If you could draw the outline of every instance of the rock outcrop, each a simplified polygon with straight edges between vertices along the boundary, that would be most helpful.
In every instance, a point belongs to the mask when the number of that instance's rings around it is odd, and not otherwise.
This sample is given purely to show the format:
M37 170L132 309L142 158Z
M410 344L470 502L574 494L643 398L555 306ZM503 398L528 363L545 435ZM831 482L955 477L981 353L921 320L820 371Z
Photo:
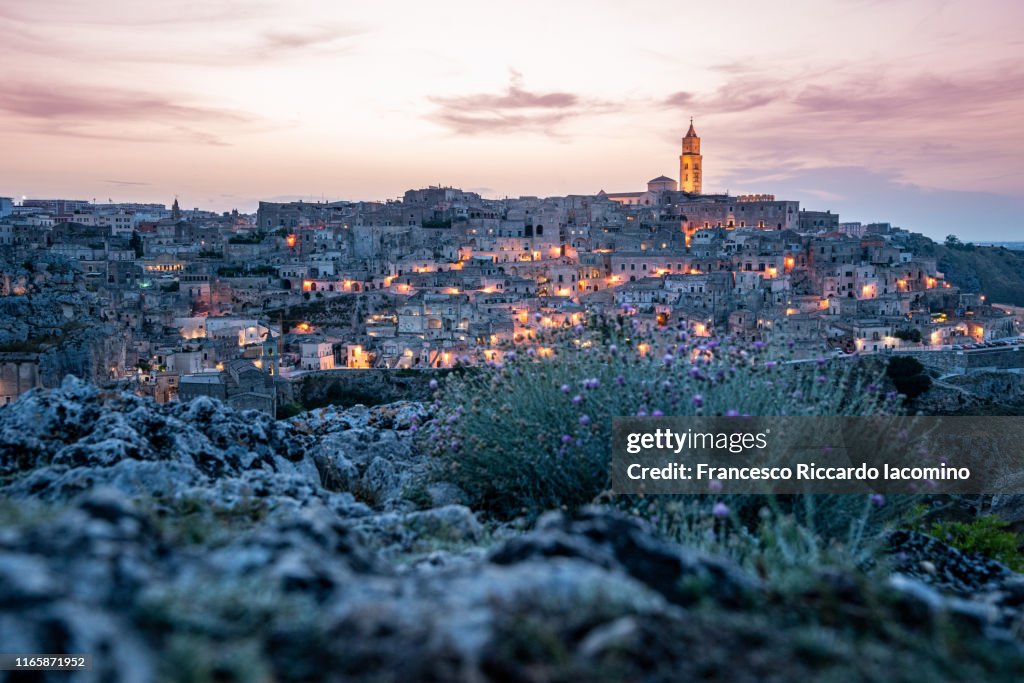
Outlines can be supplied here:
M415 403L314 411L283 422L206 399L166 405L68 380L58 390L33 392L0 412L0 642L10 652L85 652L93 655L94 669L74 675L80 681L220 680L237 681L730 680L1016 680L1023 666L1020 577L1004 567L962 556L933 538L908 535L892 537L897 572L883 580L836 568L808 567L799 585L780 586L733 562L666 541L645 522L606 507L547 513L526 531L483 519L459 503L459 490L437 480L417 440L431 429L429 410Z

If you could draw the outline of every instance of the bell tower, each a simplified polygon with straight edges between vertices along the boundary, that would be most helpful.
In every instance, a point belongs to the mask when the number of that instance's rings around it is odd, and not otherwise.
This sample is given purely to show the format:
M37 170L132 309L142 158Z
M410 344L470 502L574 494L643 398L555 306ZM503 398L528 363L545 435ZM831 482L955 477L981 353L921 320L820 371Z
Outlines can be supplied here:
M692 116L689 129L682 141L682 153L679 158L680 164L679 189L684 192L698 194L702 193L702 157L700 149L700 140L695 131Z

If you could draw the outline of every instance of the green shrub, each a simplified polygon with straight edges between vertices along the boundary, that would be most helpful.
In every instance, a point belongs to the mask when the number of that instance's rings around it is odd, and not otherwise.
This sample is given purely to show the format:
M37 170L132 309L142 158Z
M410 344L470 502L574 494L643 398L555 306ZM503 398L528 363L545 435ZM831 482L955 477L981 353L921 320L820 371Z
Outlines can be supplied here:
M261 231L259 231L246 235L242 235L240 234L231 236L228 240L229 244L258 244L262 243L266 235Z
M917 498L913 496L882 497L871 495L818 494L781 496L763 495L662 495L643 497L619 497L619 506L634 515L645 518L664 536L686 547L725 557L768 580L775 586L797 585L826 565L856 571L871 570L879 566L885 538L884 531L903 525Z
M839 361L787 364L760 343L751 345L724 339L697 337L684 330L643 331L635 329L630 315L594 320L586 327L538 332L538 344L551 352L507 352L504 363L448 379L438 396L439 417L433 435L436 452L444 460L443 476L462 487L470 496L472 506L503 518L589 503L610 486L609 475L611 419L616 416L649 415L866 415L890 413L897 407L895 394L881 395L878 381L856 362Z
M920 330L915 328L910 329L899 329L894 332L894 336L899 339L916 343L920 343L922 340L922 336Z
M929 534L964 552L983 556L997 561L1018 572L1024 572L1024 555L1019 551L1023 541L1018 534L1008 529L1009 523L991 515L977 517L969 522L937 522L928 530Z
M306 411L306 407L300 402L296 401L292 401L278 405L277 412L277 419L282 420L293 417Z

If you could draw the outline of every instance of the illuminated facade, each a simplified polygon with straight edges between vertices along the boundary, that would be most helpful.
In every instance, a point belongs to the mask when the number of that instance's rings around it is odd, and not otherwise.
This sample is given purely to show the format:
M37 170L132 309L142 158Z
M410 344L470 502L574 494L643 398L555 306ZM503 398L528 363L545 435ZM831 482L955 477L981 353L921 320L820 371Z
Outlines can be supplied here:
M682 153L679 158L680 163L679 190L689 193L702 194L702 157L700 147L700 140L695 131L691 118L690 126L686 135L682 140Z

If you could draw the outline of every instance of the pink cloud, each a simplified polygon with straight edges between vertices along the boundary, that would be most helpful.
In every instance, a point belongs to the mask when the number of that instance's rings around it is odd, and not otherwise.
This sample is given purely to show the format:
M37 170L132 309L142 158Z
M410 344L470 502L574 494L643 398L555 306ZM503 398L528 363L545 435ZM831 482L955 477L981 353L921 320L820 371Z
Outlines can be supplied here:
M522 76L513 70L507 89L501 93L483 93L446 97L434 97L430 100L439 107L428 117L458 133L513 132L530 131L552 133L556 127L570 120L593 114L604 113L616 109L608 103L590 100L569 92L533 92L522 87Z
M7 129L88 139L106 139L141 142L156 142L178 140L210 145L226 145L220 134L227 130L241 131L257 122L258 118L242 112L192 105L175 100L171 97L137 90L74 86L54 83L19 83L7 86L4 98L0 99L0 112L6 116L0 122Z
M132 90L117 90L106 88L88 88L53 84L23 83L5 86L4 96L0 101L0 110L21 117L41 119L68 118L95 120L136 120L143 119L172 120L212 120L234 122L246 121L250 118L238 113L224 110L186 105L173 101L168 97Z

